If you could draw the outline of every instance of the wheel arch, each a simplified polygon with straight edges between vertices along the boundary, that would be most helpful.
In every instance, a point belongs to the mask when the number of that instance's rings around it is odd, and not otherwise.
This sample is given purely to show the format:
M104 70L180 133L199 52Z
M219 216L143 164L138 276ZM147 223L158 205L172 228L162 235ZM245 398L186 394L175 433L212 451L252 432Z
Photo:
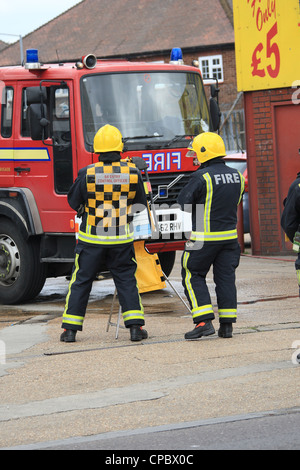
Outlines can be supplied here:
M41 235L43 232L41 221L35 199L31 191L27 188L8 188L4 190L0 189L0 218L3 217L7 218L13 221L21 232L24 238L27 239L33 235ZM0 224L0 232L1 230L1 222Z

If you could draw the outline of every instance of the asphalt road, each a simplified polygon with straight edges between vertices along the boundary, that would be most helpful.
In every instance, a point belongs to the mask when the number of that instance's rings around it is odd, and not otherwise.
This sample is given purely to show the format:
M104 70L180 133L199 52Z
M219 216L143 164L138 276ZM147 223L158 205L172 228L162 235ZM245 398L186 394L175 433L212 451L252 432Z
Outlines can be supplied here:
M129 432L118 432L72 439L21 447L20 449L43 450L86 450L134 451L156 451L157 456L162 450L166 456L171 452L173 464L186 463L186 456L191 456L188 463L197 464L202 457L199 453L203 450L300 450L300 408L292 409L261 413L255 413L246 415L217 419L205 420L201 422L179 423L175 425L141 429ZM158 457L153 453L138 452L131 455L139 455L141 462L145 459L153 464L158 464ZM160 464L168 464L171 460L165 461L161 459ZM103 453L104 459L110 454ZM180 450L189 451L181 454ZM115 455L122 456L122 451ZM130 451L125 454L130 455Z

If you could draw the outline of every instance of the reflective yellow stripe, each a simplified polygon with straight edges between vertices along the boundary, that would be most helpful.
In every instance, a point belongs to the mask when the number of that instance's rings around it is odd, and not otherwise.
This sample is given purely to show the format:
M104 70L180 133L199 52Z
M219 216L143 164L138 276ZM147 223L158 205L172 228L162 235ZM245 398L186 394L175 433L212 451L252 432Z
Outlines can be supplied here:
M78 326L82 326L84 319L84 317L80 316L68 315L64 313L63 316L63 323L65 323Z
M219 316L219 318L236 318L237 316L237 309L220 309L218 310Z
M234 230L215 232L196 232L192 231L190 239L193 241L221 241L235 239L238 237L237 231L235 228Z
M3 161L7 160L24 161L50 161L50 157L49 154L48 149L42 148L0 148L0 160Z
M0 149L0 160L13 160L14 158L14 153L13 149Z
M127 311L123 313L123 319L125 323L125 321L134 320L144 320L144 314L143 310L130 310L132 311Z
M211 303L206 305L200 306L195 309L192 309L192 313L193 319L197 317L198 319L198 317L206 315L210 313L214 313L213 310Z
M206 232L210 232L210 215L212 202L213 194L213 187L211 178L209 174L205 173L203 176L206 182L206 198L204 212L204 231Z
M194 291L191 284L191 272L188 270L187 265L190 254L189 252L185 252L183 256L183 267L185 270L185 278L184 278L186 289L187 289L191 304L193 309L196 309L198 306Z
M241 173L239 172L240 177L241 181L241 186L240 197L238 203L238 205L241 201L243 195L245 184L245 179Z
M74 264L75 266L70 283L69 284L68 293L66 297L65 309L63 315L63 322L65 318L67 318L71 320L71 321L65 321L68 323L72 322L71 316L74 320L73 322L79 324L76 322L82 318L83 317L81 317L70 315L67 314L69 300L71 293L71 288L76 279L76 276L79 269L79 265L78 260L79 256L80 255L76 254ZM83 320L83 318L81 323L82 325Z
M95 235L90 234L90 228L88 228L86 233L79 231L78 238L80 240L87 243L96 244L121 244L126 243L133 242L134 238L133 234L132 232L121 236L102 237Z

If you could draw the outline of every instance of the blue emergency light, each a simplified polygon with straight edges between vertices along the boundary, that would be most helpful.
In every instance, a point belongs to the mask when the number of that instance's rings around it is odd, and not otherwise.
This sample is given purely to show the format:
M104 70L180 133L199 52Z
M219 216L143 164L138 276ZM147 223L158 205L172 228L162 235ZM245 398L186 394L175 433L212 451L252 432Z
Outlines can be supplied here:
M38 55L38 50L36 49L27 49L26 52L26 59L25 68L30 70L31 69L39 69L40 67L40 65Z
M183 64L183 56L181 48L177 47L176 47L171 50L170 63L179 64Z
M37 63L39 62L38 55L38 50L36 49L27 49L26 52L26 62L29 63Z

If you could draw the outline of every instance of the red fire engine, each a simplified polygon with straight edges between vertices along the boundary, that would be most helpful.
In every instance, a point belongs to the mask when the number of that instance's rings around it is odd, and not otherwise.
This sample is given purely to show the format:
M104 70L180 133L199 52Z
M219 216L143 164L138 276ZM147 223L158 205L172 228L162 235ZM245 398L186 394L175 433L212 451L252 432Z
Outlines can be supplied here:
M183 65L180 56L168 64L129 62L125 60L97 60L95 56L89 55L74 63L40 64L36 49L28 50L25 66L0 67L0 95L1 103L0 126L0 304L20 303L33 298L41 291L47 277L64 276L70 274L74 259L75 237L75 214L67 203L67 193L79 169L98 160L93 153L93 138L99 128L106 123L119 127L124 139L124 157L141 157L147 162L159 225L159 235L146 242L150 252L158 252L162 266L168 276L172 268L176 250L182 249L186 238L183 227L184 215L175 205L178 192L187 181L190 172L194 170L193 159L185 158L186 149L193 135L218 128L219 110L214 98L208 108L199 68Z

